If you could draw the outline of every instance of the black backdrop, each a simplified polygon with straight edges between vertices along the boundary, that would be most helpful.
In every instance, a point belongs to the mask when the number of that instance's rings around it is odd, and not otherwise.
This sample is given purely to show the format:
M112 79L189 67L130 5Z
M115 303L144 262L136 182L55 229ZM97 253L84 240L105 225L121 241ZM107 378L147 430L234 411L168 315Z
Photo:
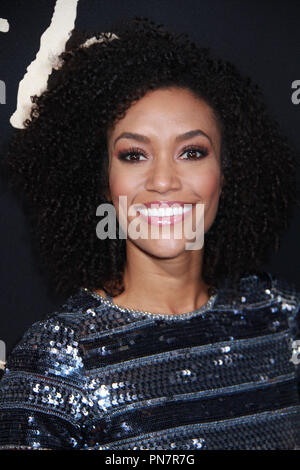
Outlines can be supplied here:
M112 23L122 18L130 18L134 16L146 16L179 32L188 32L197 43L215 50L217 54L235 63L245 75L251 76L261 87L271 111L279 121L284 131L296 147L300 150L300 134L299 130L300 104L292 102L292 83L300 78L300 1L291 0L78 0L76 28L94 31L108 31ZM27 221L21 209L12 196L5 182L0 181L0 219L1 223L0 244L0 339L6 343L7 355L30 324L43 318L60 303L61 299L53 298L48 291L45 281L39 273L30 242ZM23 78L27 67L35 57L40 45L40 36L48 27L54 10L55 0L0 0L0 17L8 20L10 27L8 33L0 32L0 79L6 84L6 104L0 104L0 157L4 155L12 130L9 119L15 109L19 81ZM297 211L290 229L284 237L280 251L265 268L295 283L300 290L300 271L298 267L300 226L300 215Z

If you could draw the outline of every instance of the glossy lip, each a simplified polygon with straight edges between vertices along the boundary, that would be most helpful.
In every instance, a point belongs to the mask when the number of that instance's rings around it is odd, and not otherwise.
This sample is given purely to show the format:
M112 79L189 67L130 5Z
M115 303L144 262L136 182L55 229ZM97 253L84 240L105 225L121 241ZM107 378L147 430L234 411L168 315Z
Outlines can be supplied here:
M188 211L184 213L176 215L170 216L147 216L138 211L138 215L150 225L173 225L179 222L183 221L184 218L190 215L195 204L186 202L178 201L152 201L143 205L151 209L151 205L159 205L159 207L171 207L175 204L182 206L186 204L192 205Z

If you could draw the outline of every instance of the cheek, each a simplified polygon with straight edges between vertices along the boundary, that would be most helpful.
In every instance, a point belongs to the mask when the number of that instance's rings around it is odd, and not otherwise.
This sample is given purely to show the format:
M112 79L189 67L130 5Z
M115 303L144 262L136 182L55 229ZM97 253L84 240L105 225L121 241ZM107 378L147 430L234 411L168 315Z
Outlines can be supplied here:
M136 183L136 179L130 171L126 171L126 168L122 167L116 167L112 166L109 175L109 183L111 196L113 201L117 202L119 196L122 195L127 196L129 199L133 191Z
M220 169L208 169L205 171L201 172L201 174L195 174L191 177L190 181L191 181L195 190L201 198L206 199L212 198L214 195L219 196L221 178Z

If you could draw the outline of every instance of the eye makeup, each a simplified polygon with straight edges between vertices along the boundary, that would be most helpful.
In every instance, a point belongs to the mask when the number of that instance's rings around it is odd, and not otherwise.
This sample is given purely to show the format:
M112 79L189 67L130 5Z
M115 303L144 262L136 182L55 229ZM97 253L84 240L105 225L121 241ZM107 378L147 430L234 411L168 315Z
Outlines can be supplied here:
M144 150L140 148L136 147L131 147L126 150L122 150L117 153L117 158L122 161L130 163L138 163L146 159L141 160L137 159L128 159L128 157L137 157L142 156L147 159L149 157L148 153ZM181 151L181 156L187 153L198 153L202 155L200 157L190 158L183 158L183 160L192 161L196 161L200 160L204 158L209 154L209 150L206 146L200 145L191 144L184 147Z

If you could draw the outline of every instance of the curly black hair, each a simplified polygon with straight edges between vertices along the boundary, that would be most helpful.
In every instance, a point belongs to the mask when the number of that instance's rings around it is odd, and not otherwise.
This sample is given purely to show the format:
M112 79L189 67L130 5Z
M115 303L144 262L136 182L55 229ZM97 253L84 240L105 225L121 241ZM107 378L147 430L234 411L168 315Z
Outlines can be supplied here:
M70 295L82 286L92 289L105 288L112 296L123 291L123 274L126 261L126 239L98 239L95 228L100 219L96 215L96 208L107 201L108 173L107 131L117 120L122 118L132 103L144 96L147 91L172 86L188 89L208 103L214 111L222 132L221 167L225 180L217 214L213 224L205 236L205 246L202 275L206 283L217 286L227 278L235 285L241 276L259 270L279 248L281 236L289 227L295 206L299 208L299 194L297 190L296 173L298 162L296 152L281 132L277 121L269 115L260 89L247 77L243 77L232 63L214 57L210 49L198 47L186 34L167 31L165 27L147 19L137 17L121 24L109 33L90 33L73 30L65 51L60 55L61 67L53 72L48 81L48 89L40 96L32 97L33 107L23 129L15 131L3 163L4 171L12 189L25 201L31 221L32 233L43 271L57 294ZM92 35L104 40L84 48L79 46ZM119 37L113 40L112 32Z

